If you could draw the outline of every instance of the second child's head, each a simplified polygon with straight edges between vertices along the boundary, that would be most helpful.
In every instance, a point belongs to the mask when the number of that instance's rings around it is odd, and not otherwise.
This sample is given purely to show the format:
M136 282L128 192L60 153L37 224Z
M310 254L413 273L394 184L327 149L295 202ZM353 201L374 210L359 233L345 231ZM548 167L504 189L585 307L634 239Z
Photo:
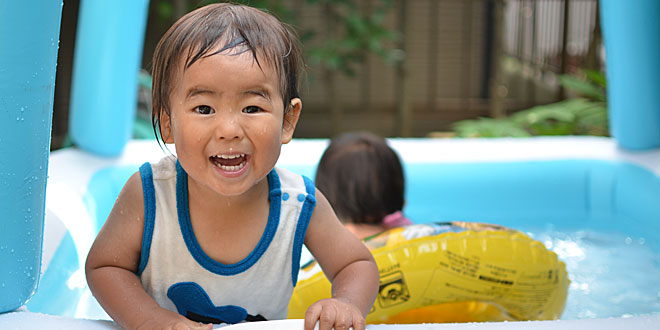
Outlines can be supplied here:
M153 57L153 105L152 120L164 143L174 143L179 162L190 176L203 182L209 178L204 176L205 169L215 170L227 179L248 175L256 180L265 176L273 167L279 156L281 145L291 140L302 106L298 89L303 63L297 38L290 28L271 15L251 7L233 4L221 3L206 6L189 13L177 21L160 40ZM246 190L239 187L237 191L224 191L229 194Z
M315 183L327 198L342 222L347 223L381 225L384 217L402 210L404 203L404 176L400 159L394 150L390 148L385 139L370 133L362 132L349 132L333 138L322 156L317 169Z

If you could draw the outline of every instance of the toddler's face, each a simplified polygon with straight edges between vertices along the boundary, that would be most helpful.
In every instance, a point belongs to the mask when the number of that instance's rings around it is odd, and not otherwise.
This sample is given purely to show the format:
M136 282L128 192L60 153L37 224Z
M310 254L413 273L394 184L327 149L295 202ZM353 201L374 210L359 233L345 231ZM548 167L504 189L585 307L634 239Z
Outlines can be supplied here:
M163 136L167 143L174 143L179 161L188 174L190 190L195 184L210 189L221 195L232 196L243 194L262 181L274 166L280 154L281 144L290 142L301 107L299 98L292 101L294 106L285 117L278 77L268 63L260 59L261 69L248 51L238 55L230 53L222 53L199 59L177 78L171 94L171 117L165 116L161 119Z

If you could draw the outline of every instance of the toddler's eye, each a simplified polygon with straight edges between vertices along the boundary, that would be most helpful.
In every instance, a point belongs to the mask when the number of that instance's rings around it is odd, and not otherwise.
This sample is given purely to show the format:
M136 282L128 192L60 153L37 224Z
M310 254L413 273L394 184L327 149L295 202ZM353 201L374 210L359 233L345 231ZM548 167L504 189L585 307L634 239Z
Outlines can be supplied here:
M243 109L244 114L245 113L249 113L248 114L252 113L256 113L261 111L261 108L260 108L256 106L249 106Z
M211 107L206 105L201 105L203 106L197 106L195 109L196 112L202 114L209 114L214 113L214 111Z

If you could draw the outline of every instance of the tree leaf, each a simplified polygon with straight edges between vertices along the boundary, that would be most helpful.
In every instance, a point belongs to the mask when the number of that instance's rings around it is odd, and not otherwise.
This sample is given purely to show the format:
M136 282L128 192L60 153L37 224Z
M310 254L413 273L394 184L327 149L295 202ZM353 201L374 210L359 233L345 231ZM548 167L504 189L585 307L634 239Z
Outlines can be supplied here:
M604 89L603 88L592 83L569 75L560 75L559 78L559 83L563 86L572 91L582 96L598 101L605 101L606 98Z

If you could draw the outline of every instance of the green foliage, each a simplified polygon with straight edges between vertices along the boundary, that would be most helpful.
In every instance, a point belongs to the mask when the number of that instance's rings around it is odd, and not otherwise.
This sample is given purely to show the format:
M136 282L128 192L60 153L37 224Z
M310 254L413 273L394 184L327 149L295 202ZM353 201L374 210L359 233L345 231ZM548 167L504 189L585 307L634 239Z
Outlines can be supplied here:
M174 16L174 8L171 2L167 1L161 1L163 0L156 2L156 12L158 13L158 17L161 19L168 19Z
M609 136L608 120L606 98L606 82L603 74L596 71L585 71L583 79L573 76L564 75L559 78L560 84L579 97L566 100L546 105L536 106L526 110L520 111L508 117L500 119L482 118L471 120L460 121L454 124L453 128L457 136L462 137L520 137L546 135L586 135Z
M607 129L608 123L606 105L601 102L595 102L582 98L577 98L546 105L538 106L513 114L509 119L517 125L527 130L532 135L596 135L605 136L609 135Z
M585 79L569 75L563 75L559 77L559 81L562 86L580 96L596 101L605 102L606 100L606 83L605 76L600 72L592 70L584 70Z
M354 66L364 61L368 53L375 54L387 61L392 62L395 57L392 49L386 46L388 42L397 40L398 34L385 26L384 20L391 11L393 5L391 0L381 0L373 2L369 12L363 12L358 6L357 2L353 0L307 0L308 3L318 5L325 9L329 18L338 28L333 37L323 41L318 47L313 47L308 51L310 63L319 64L330 70L336 70L350 76L355 75ZM315 37L321 35L316 31L308 31L307 36Z
M466 120L460 121L454 124L454 130L458 137L528 137L532 135L529 132L512 121L508 119L479 118L474 120Z

